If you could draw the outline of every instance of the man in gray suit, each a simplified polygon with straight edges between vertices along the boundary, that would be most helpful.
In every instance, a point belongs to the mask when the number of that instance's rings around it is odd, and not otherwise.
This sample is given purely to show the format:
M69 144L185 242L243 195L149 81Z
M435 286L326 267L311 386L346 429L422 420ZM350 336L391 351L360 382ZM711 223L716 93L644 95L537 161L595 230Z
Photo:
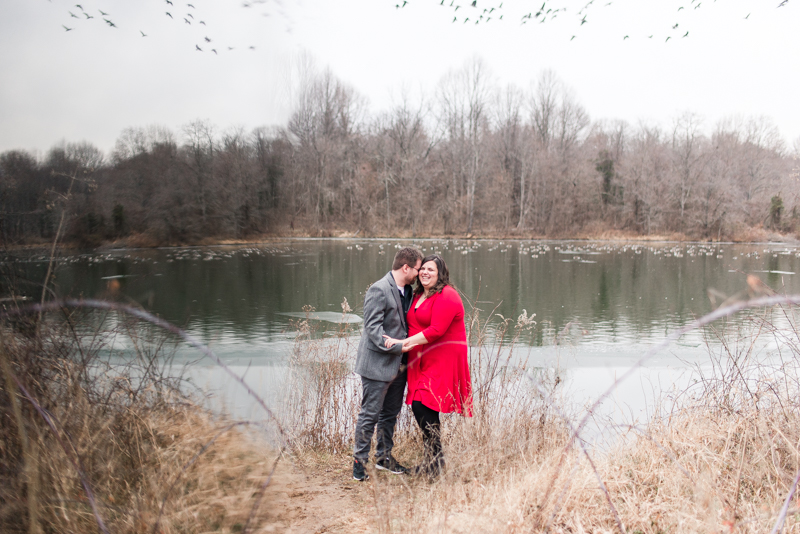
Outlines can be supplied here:
M390 348L385 347L385 336L403 340L409 335L406 317L412 298L411 284L416 279L423 255L416 248L403 248L395 255L391 272L370 287L365 295L363 332L357 352L355 372L361 376L363 396L355 434L353 478L360 481L368 479L365 467L369 459L372 437L377 424L377 434L376 467L397 474L405 473L407 469L396 461L392 455L394 429L397 418L402 406L407 374L405 356L402 352L402 344L397 344Z

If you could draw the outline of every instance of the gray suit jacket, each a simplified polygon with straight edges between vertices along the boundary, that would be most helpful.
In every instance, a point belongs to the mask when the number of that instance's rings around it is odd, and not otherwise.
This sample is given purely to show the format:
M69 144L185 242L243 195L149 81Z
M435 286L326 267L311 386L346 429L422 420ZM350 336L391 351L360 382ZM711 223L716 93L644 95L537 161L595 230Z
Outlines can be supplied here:
M369 288L365 296L363 333L358 348L354 372L366 378L388 382L394 379L398 372L402 356L402 345L398 344L387 350L384 344L384 334L396 339L403 339L407 337L408 327L401 297L391 271Z

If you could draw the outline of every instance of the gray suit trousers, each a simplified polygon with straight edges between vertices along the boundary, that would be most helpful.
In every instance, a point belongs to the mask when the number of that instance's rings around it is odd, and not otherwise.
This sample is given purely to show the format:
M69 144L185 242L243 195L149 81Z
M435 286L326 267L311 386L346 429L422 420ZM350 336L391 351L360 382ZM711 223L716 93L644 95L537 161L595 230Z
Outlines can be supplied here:
M377 441L376 456L379 460L390 456L394 444L393 437L397 418L402 408L404 391L406 385L407 373L404 369L392 382L385 382L361 377L363 393L362 402L355 433L354 458L364 464L368 464L372 437L377 424Z

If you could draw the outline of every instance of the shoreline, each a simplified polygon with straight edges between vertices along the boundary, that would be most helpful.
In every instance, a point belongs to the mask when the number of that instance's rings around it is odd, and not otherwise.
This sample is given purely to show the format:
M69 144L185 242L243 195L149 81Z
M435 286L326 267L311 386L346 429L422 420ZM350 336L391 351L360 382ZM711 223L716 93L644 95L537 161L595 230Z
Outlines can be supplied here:
M76 241L64 241L59 244L60 248L72 250L83 250L100 251L130 249L187 248L195 247L257 245L296 239L318 240L323 239L348 239L381 240L395 239L411 241L418 240L464 240L468 241L491 240L530 241L561 241L626 243L657 243L704 244L781 245L800 245L800 239L794 235L760 230L756 232L748 232L744 235L727 239L700 239L684 234L674 233L645 235L623 232L580 233L549 236L545 235L510 233L458 234L423 234L413 236L401 233L381 235L360 235L360 231L354 232L341 231L313 232L290 232L268 233L240 238L209 237L181 242L165 242L138 234L114 240L103 241L98 246L87 246ZM53 246L51 241L42 240L41 242L10 245L5 246L5 250L34 250Z

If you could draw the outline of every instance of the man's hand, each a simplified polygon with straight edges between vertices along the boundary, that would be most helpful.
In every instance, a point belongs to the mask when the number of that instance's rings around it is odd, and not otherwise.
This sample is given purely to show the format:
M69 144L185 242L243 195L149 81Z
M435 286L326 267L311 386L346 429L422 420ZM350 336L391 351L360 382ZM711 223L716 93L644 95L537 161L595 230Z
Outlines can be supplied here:
M395 345L398 344L403 343L403 340L395 339L387 335L382 335L385 339L384 345L385 343L386 348L391 348Z

